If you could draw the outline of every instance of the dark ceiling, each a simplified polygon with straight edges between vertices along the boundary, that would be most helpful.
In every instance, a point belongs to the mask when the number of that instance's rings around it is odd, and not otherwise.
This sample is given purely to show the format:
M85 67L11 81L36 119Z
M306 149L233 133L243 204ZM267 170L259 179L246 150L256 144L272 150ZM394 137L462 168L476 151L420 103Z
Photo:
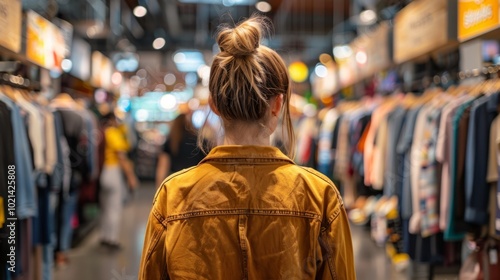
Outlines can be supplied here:
M23 0L23 8L32 9L49 18L57 16L71 22L79 35L89 41L94 49L109 53L117 51L154 51L152 43L156 37L164 37L167 44L158 52L169 53L182 48L212 50L216 28L222 23L236 22L258 12L254 5L236 5L227 7L221 4L229 0L218 0L219 4L200 4L203 0L196 0L197 4L180 3L187 0ZM389 18L409 0L267 0L273 9L265 14L272 19L274 26L274 33L268 44L273 48L290 53L297 53L306 61L316 59L321 52L331 52L333 44L349 43L360 29L350 19L364 9L375 9L379 15L379 19ZM144 18L136 18L131 11L139 4L147 8L148 12Z
M151 43L155 35L166 35L167 43L164 50L174 50L178 48L190 48L211 49L214 43L213 36L218 24L236 22L258 11L254 5L237 6L227 7L221 4L217 5L199 4L187 4L174 0L145 0L147 6L157 6L160 10L153 10L143 18L138 19L141 26L145 31L145 35L132 41L139 49L152 50ZM312 36L321 36L328 41L327 35L331 32L334 25L349 16L349 0L343 0L271 0L272 11L265 14L273 20L275 29L273 38L276 43L277 47L288 49L301 49L306 47ZM139 0L125 0L131 10L139 4Z

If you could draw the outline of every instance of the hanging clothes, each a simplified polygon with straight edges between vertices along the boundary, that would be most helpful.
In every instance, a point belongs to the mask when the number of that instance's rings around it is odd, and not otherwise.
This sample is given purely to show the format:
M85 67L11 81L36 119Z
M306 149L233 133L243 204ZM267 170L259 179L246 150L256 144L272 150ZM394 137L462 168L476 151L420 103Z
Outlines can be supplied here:
M19 219L23 219L33 217L36 215L37 203L34 180L33 169L31 165L32 159L28 142L27 129L23 120L20 109L15 103L0 93L0 101L4 103L11 111L11 116L14 138L14 150L16 170L16 214Z
M497 113L498 100L499 94L495 93L490 96L484 96L475 101L471 108L469 124L469 131L467 141L465 178L466 200L465 221L472 224L481 225L487 224L488 220L488 201L489 189L486 179L487 169L490 127Z
M465 205L465 182L464 178L465 162L465 151L467 144L468 127L470 111L470 106L473 101L471 100L461 105L456 111L452 121L452 132L450 150L450 163L450 175L451 173L450 181L452 187L449 194L449 198L450 202L447 210L450 216L447 219L447 225L445 229L444 236L445 240L456 241L463 239L465 234L466 226L464 219Z
M389 197L398 194L398 185L400 185L402 181L402 177L399 171L403 164L401 155L397 153L397 147L406 119L407 110L400 106L397 106L388 116L388 124L387 146L385 158L386 160L386 166L384 174L384 195Z
M333 159L332 143L333 141L333 132L339 118L339 113L337 109L333 108L326 113L322 122L320 126L318 138L318 171L326 175L327 177L332 178L333 176L333 165L332 167Z

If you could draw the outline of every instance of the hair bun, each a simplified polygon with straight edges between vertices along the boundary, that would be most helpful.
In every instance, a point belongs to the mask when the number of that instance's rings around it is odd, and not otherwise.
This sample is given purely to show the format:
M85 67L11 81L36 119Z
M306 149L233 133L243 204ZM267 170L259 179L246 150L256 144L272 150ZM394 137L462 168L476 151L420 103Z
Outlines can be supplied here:
M252 55L260 45L260 40L262 36L263 21L257 17L253 17L239 24L234 28L226 28L221 30L217 38L217 42L222 52L225 52L233 56L245 56Z

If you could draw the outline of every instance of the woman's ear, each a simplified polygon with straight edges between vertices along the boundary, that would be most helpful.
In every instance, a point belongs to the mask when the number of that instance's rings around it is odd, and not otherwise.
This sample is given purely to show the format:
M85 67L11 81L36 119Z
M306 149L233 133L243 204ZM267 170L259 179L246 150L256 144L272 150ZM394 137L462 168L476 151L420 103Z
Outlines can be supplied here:
M209 97L208 101L210 108L212 111L213 112L218 116L220 117L220 114L217 109L213 103L213 101L211 97Z
M283 104L284 97L283 94L280 94L275 97L276 98L271 99L271 114L274 116L278 116L282 108Z

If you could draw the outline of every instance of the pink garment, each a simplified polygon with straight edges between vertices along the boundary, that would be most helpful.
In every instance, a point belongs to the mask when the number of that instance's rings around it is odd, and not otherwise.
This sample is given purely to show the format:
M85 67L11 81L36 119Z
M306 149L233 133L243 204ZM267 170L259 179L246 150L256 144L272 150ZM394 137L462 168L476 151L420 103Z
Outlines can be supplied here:
M396 106L396 102L388 102L381 105L376 109L374 111L372 115L371 122L366 138L364 149L364 160L363 158L365 177L365 185L371 186L373 177L372 173L374 172L374 159L376 154L379 153L376 146L374 146L375 139L377 135L377 132L381 123L389 112Z
M450 134L447 131L451 131L452 119L457 108L471 98L468 96L463 96L454 100L444 107L442 113L440 123L438 139L436 150L436 159L442 163L442 174L441 181L440 202L439 225L441 230L445 230L449 216L450 194L450 161L449 147L451 144L451 139L449 139Z

